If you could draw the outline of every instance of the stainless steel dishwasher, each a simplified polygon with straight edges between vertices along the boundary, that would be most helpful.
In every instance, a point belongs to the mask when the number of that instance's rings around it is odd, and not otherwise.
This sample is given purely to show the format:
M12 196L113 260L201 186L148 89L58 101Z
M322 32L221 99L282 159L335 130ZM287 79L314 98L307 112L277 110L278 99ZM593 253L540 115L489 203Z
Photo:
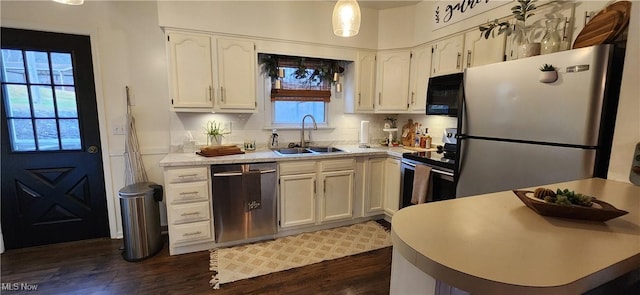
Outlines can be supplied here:
M276 163L270 162L268 163L217 165L211 165L213 210L214 214L215 239L217 243L236 241L277 234L276 201L276 185L277 178Z

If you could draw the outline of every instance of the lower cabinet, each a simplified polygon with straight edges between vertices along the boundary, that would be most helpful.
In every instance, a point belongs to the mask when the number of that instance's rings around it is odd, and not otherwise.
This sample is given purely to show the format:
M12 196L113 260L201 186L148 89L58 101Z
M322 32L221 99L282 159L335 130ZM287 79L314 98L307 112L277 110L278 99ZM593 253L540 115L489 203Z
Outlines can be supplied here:
M209 166L203 167L193 167L165 168L164 177L167 211L167 216L169 236L169 250L171 255L209 249L214 242L213 228L212 207L209 194L210 189Z
M399 209L400 205L400 197L401 175L401 163L400 159L391 158L387 158L385 162L385 169L384 176L385 180L384 199L384 210L387 215L392 216Z
M364 177L365 178L363 192L363 203L364 215L367 216L376 215L382 213L384 209L385 187L385 179L386 175L385 170L386 157L380 157L378 158L370 158L365 162Z
M354 169L350 170L326 172L321 173L322 196L320 199L320 222L332 221L336 220L349 219L353 218L353 202L354 180Z
M355 158L330 160L285 162L279 164L280 227L285 228L308 225L312 225L327 222L351 219L353 215L353 207Z
M280 190L280 226L284 228L298 226L315 224L316 218L316 173L312 174L286 175L281 175L279 180Z

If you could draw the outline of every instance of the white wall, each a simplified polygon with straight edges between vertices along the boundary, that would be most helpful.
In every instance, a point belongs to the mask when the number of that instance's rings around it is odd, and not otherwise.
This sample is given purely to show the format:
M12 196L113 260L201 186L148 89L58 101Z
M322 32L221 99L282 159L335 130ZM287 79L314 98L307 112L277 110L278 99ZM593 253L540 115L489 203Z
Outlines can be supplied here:
M361 27L358 35L350 38L337 37L333 33L331 23L334 1L159 1L158 6L159 25L163 27L186 28L214 32L284 40L293 40L318 44L327 44L341 46L358 47L375 49L377 45L378 16L376 10L361 7Z
M425 1L413 6L391 9L379 12L363 7L363 19L360 34L353 38L334 37L329 23L333 4L325 1L279 2L267 1L251 2L162 1L158 3L151 1L87 1L83 6L68 6L46 1L4 1L0 2L0 22L2 26L90 35L92 40L102 143L109 203L110 228L113 238L121 234L117 192L123 183L123 160L124 136L110 134L111 127L123 120L125 113L124 87L129 84L134 95L135 103L134 110L143 158L151 181L162 183L162 170L157 163L168 152L171 143L179 144L185 131L190 130L204 143L201 126L209 119L231 120L234 132L226 139L232 142L242 142L247 136L265 144L271 130L265 130L265 103L260 104L260 112L250 115L200 114L178 114L169 112L169 96L164 37L160 25L174 27L191 27L198 30L258 37L262 41L282 40L293 41L290 47L319 44L329 44L330 52L319 46L316 50L330 54L350 48L387 49L413 46L475 27L488 19L510 15L509 5L433 32L431 22L432 1ZM625 181L628 176L633 145L640 140L640 109L637 93L640 93L638 69L639 2L634 2L627 56L623 78L618 119L615 132L609 178ZM387 136L380 131L385 115L359 115L343 114L344 100L338 96L332 100L330 115L334 129L314 131L314 139L322 141L357 141L360 120L371 120L372 141ZM442 128L455 126L455 120L441 117L433 118L418 114L399 116L398 124L403 125L409 117L423 123L423 127L429 127L435 143L440 143ZM588 1L576 3L576 33L581 27L584 11L594 11L606 5L605 1ZM281 143L299 140L299 131L281 131ZM166 217L163 211L162 222L166 225Z

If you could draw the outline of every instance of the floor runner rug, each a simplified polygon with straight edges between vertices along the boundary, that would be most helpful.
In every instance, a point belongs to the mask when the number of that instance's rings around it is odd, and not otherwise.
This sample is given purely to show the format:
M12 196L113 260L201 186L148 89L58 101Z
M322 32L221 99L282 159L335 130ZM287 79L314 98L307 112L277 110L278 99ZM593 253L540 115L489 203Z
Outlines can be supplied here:
M270 241L225 248L214 249L210 250L210 270L214 272L213 278L210 282L214 289L219 289L221 284L227 283L311 264L365 252L391 246L390 235L383 226L373 221L348 226L284 237Z

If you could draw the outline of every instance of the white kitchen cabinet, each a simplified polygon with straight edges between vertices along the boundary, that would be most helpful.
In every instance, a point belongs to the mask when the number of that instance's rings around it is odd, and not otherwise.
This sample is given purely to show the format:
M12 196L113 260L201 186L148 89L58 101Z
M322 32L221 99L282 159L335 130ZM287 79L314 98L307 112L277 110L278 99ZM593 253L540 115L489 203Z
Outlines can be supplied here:
M164 175L169 241L169 250L172 255L195 251L210 249L214 243L213 222L213 215L211 201L209 171L208 167L171 167L165 168Z
M321 181L323 196L321 199L320 210L320 222L340 220L347 219L351 219L353 215L353 203L354 181L354 170L346 170L342 171L325 172L321 173Z
M351 219L353 215L353 205L355 170L355 158L314 161L294 161L279 164L280 202L280 228L286 228L311 225L334 221Z
M387 215L392 216L399 208L400 203L401 169L401 163L400 159L391 158L387 158L385 164L385 181L384 210Z
M280 226L284 228L305 225L311 225L316 223L316 173L311 174L285 175L280 175L280 208L281 206Z
M358 51L357 54L355 78L356 83L355 88L354 108L356 112L374 112L374 101L376 94L376 53L367 51Z
M213 81L211 51L211 36L203 34L167 32L171 94L171 102L174 109L185 108L196 108L211 109L213 105L212 101Z
M428 81L430 76L432 53L432 47L429 45L423 45L412 50L411 58L410 75L409 112L424 114L426 110L426 100Z
M408 110L408 95L411 58L411 51L407 50L399 50L397 51L382 52L378 54L377 69L377 80L376 84L377 90L377 102L375 110L379 113L400 112L404 112Z
M224 112L249 111L256 110L257 106L256 93L256 72L257 56L254 42L249 40L217 38L217 59L218 81L219 94L214 104L214 110Z
M431 76L437 76L455 73L459 73L463 71L463 59L462 55L464 44L464 35L462 34L442 40L433 45L432 71Z
M224 112L253 112L257 109L256 90L256 68L257 60L254 42L250 40L222 38L206 34L172 31L167 32L170 85L171 85L171 101L173 110L180 112L209 112L213 111Z
M322 192L319 207L320 207L319 222L324 222L351 219L353 215L354 181L355 175L355 158L347 158L345 159L324 160L319 162L320 174L320 179L318 192Z
M364 172L365 173L363 206L364 210L364 215L368 216L380 214L384 210L385 184L385 167L386 157L382 157L378 158L371 158L366 161Z
M464 57L463 59L465 68L484 65L503 61L504 57L506 41L506 34L497 35L487 39L477 30L466 32L465 34L464 49Z

